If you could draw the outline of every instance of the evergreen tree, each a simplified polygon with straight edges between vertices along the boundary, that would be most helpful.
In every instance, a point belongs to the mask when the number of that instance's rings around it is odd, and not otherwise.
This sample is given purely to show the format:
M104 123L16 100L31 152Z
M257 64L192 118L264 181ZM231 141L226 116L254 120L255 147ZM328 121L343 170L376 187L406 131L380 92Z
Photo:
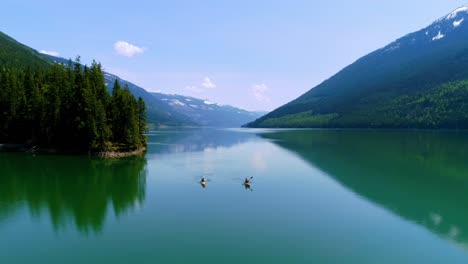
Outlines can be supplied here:
M147 128L146 117L146 107L145 103L141 97L139 97L138 100L138 122L139 130L140 140L142 144L146 144L146 136L143 134L146 133Z
M17 143L55 147L78 149L83 151L130 150L146 145L146 140L143 134L146 126L145 105L141 98L138 102L127 88L122 89L117 80L111 95L107 92L101 65L93 61L91 67L81 65L79 56L76 63L69 62L68 67L58 64L44 68L34 68L22 69L7 67L0 68L0 142Z

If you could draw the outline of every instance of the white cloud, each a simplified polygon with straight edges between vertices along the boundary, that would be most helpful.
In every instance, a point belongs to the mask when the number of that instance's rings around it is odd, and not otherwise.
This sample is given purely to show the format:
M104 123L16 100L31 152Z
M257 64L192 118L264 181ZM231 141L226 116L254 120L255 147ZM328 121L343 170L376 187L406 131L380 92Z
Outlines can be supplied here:
M269 88L263 83L259 84L255 84L251 87L250 91L257 101L261 102L266 103L270 102L270 98L265 94L268 92Z
M118 41L114 43L114 47L115 51L119 54L130 58L134 56L134 55L141 54L144 52L144 48L140 47L137 46L124 41Z
M212 82L212 81L209 77L205 77L203 82L202 85L204 87L208 89L211 89L216 88L216 84Z
M53 51L40 50L40 53L53 56L57 57L60 56L59 52Z
M203 81L199 86L195 85L186 86L185 89L196 93L202 93L209 89L213 89L217 87L217 85L212 81L210 77L205 77L203 80Z

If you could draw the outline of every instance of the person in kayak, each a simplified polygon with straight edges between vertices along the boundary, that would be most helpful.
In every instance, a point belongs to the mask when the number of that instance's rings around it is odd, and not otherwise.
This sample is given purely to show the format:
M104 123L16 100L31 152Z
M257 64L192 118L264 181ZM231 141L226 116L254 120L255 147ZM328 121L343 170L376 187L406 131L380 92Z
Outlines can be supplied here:
M201 179L201 184L206 184L206 181L204 177Z
M250 182L248 178L245 178L244 184L246 185L250 185Z

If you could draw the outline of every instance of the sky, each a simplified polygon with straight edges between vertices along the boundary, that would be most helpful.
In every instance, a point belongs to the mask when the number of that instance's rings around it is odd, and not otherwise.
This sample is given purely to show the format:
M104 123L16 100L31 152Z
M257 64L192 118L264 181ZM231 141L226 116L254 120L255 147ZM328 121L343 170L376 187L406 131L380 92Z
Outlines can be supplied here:
M296 98L363 56L390 43L400 37L425 27L468 1L426 0L395 0L391 1L357 0L350 1L270 0L237 0L97 1L82 0L76 1L40 1L2 0L0 30L22 43L39 51L71 59L80 54L82 62L90 64L93 59L102 63L105 70L142 87L149 91L187 95L249 110L270 111Z

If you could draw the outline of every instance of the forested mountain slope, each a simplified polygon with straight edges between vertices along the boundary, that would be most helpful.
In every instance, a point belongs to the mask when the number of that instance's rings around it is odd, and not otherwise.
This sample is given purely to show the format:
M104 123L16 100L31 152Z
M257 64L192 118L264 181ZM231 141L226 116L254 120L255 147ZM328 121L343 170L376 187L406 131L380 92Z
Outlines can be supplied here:
M468 79L468 6L464 6L445 16L423 29L405 36L365 56L293 101L246 125L250 127L369 127L382 128L386 127L397 128L468 128L468 83L464 81Z

